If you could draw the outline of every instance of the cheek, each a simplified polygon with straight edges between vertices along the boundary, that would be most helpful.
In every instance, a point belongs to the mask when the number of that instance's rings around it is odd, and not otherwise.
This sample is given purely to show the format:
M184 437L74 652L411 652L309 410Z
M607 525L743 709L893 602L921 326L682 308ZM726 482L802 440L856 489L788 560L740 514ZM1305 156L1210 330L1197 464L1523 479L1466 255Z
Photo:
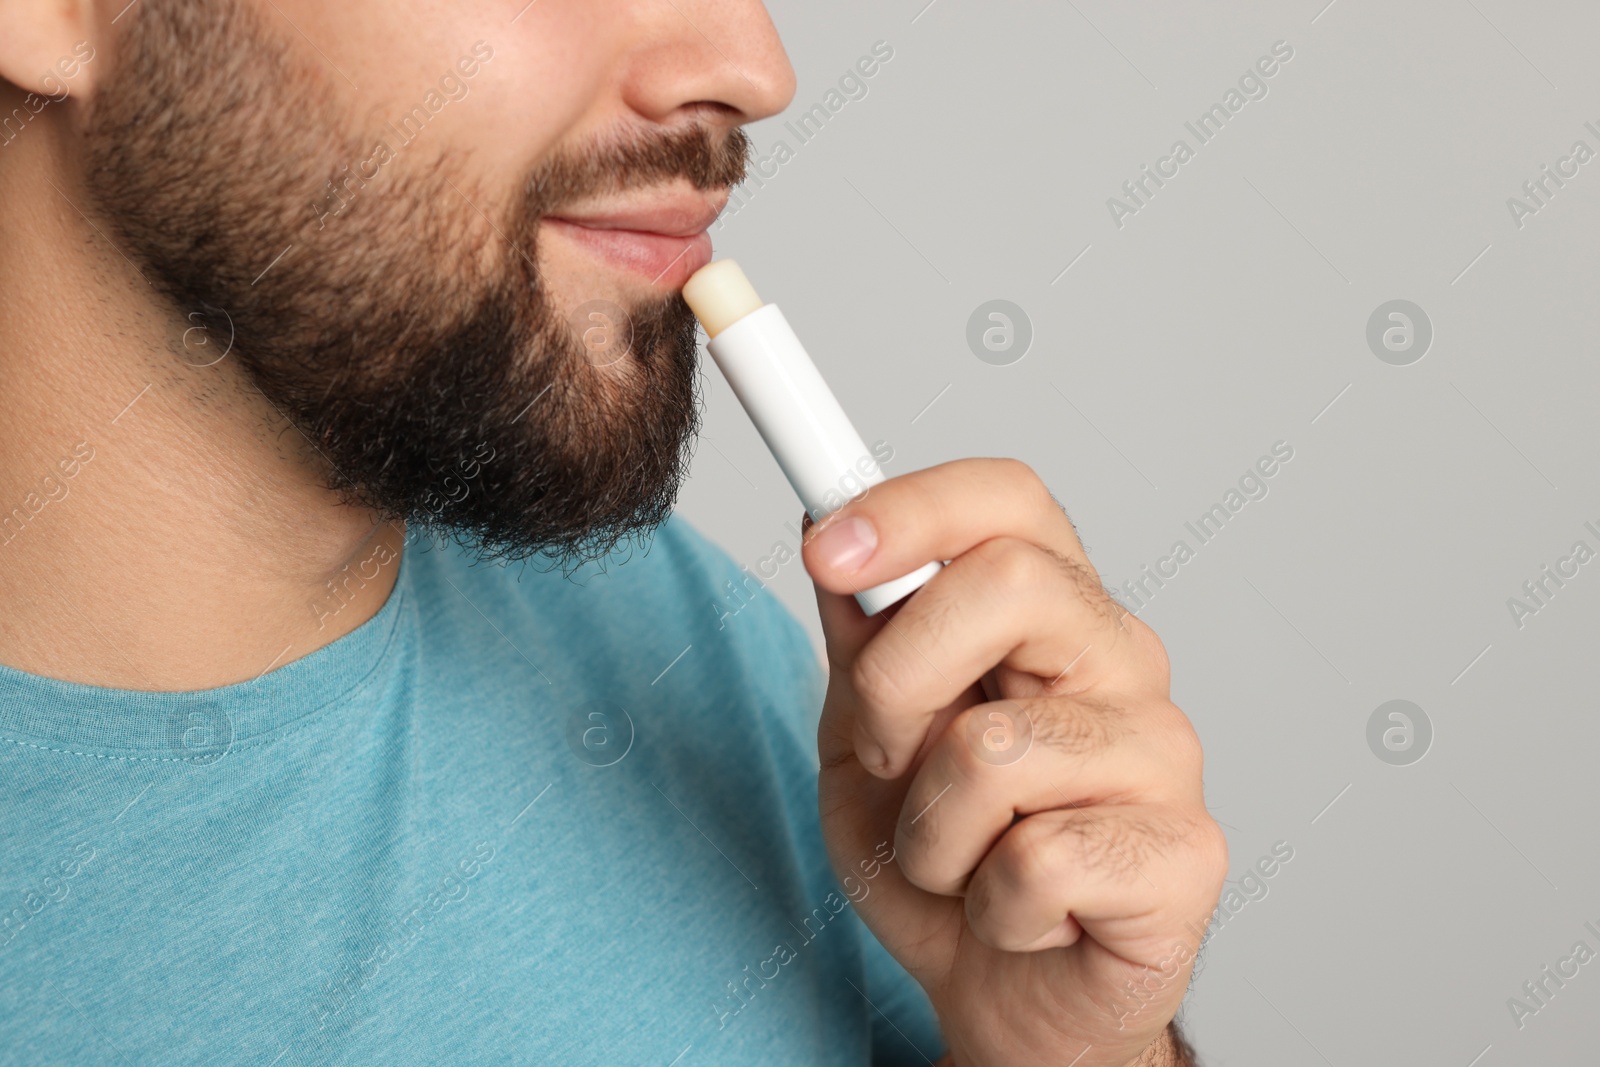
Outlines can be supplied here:
M469 150L479 179L500 190L518 189L531 170L555 148L587 140L612 128L625 111L617 81L624 76L626 33L605 14L615 3L559 4L546 0L530 7L509 27L510 15L469 30L456 27L453 13L435 39L458 41L457 52L439 56L433 80L480 39L494 50L491 59L479 61L478 74L465 80L471 96L441 127L441 144L451 151Z
M494 69L503 54L498 49L495 59L472 83L471 105L446 132L450 147L456 151L469 150L480 177L499 190L520 186L536 165L558 147L594 136L602 127L585 128L582 120L594 97L580 94L580 86L557 79L546 85L529 70ZM540 99L539 108L530 108L527 100Z
M629 43L620 0L595 0L591 3L535 2L512 22L527 0L491 0L475 5L439 4L421 0L359 0L330 5L323 0L273 0L326 56L326 61L292 30L281 38L304 63L338 67L330 79L351 128L361 127L365 139L374 139L424 100L430 88L444 98L440 80L454 74L466 93L431 117L424 142L413 148L436 158L459 158L470 151L471 180L495 191L517 189L534 165L566 137L590 135L613 122L624 110L616 98ZM252 0L265 27L285 20L264 0ZM465 56L478 66L472 78L461 77L457 64Z

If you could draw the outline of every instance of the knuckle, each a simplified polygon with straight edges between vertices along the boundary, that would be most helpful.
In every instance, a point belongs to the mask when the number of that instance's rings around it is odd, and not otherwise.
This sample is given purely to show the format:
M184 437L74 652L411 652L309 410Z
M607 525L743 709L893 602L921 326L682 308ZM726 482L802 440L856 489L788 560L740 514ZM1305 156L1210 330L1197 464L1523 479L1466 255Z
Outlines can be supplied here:
M994 768L980 756L981 739L989 722L988 716L992 711L992 704L977 704L962 711L950 721L941 740L940 756L952 782L963 788L982 787L988 771Z
M933 846L938 837L931 824L924 827L928 820L924 818L914 825L903 820L896 829L895 838L896 859L902 874L911 885L928 892L943 893L946 888L940 880Z
M1118 723L1124 715L1117 705L1089 693L1081 694L1043 705L1029 704L1036 743L1072 758L1086 757L1103 751L1115 743L1121 733Z
M1186 786L1201 780L1203 776L1204 754L1202 742L1189 719L1175 705L1171 705L1162 733L1162 746L1169 761L1176 767L1180 781Z
M1163 641L1150 630L1150 648L1152 663L1151 671L1154 678L1164 688L1170 685L1171 673L1171 663L1170 656Z
M1013 826L1002 839L1006 846L997 851L998 867L995 873L1004 885L1019 893L1031 892L1054 883L1059 877L1059 854L1063 844L1060 834L1041 820L1028 818Z
M966 899L966 911L968 923L972 935L980 943L1001 952L1019 952L1025 947L1025 939L1010 927L1005 908L995 909L993 901L983 896L974 896L969 894ZM992 892L992 887L988 887L982 892Z
M1229 849L1226 835L1219 824L1207 814L1202 816L1193 837L1200 877L1198 881L1207 889L1209 901L1219 896L1226 880L1229 867Z
M896 616L896 627L889 631L897 647L905 654L908 647L914 648L941 647L948 641L953 632L965 625L961 612L960 598L951 594L950 586L936 578L930 584L930 595L919 598L914 607L909 605L903 616Z
M851 685L867 712L878 712L895 707L900 703L904 689L899 669L887 654L879 647L869 645L857 658L850 669Z
M1126 624L1131 628L1148 664L1147 669L1148 676L1158 683L1164 685L1170 682L1171 666L1170 656L1164 643L1157 633L1146 623L1129 614Z
M940 791L933 788L925 776L919 774L912 784L901 804L896 827L896 854L909 878L913 869L927 869L924 861L929 850L939 842L940 815L936 803Z
M927 835L921 824L922 820L915 824L909 822L906 812L902 810L894 831L893 844L897 865L908 882L919 888L925 888L925 843Z
M1040 563L1037 552L1021 541L1007 537L998 537L982 543L975 550L992 585L1010 599L1036 587L1040 577Z
M1019 488L1023 488L1033 491L1044 491L1044 484L1032 467L1024 461L1010 457L1004 457L995 461L998 465L1000 477Z
M1015 464L1010 473L1015 492L1025 499L1031 511L1052 516L1060 515L1065 516L1065 510L1040 476L1032 467L1020 461L1011 461Z
M1074 595L1087 605L1098 615L1105 629L1120 630L1118 608L1098 573L1087 561L1052 551L1049 554L1071 587Z
M973 876L964 893L964 908L968 922L975 934L987 944L992 934L992 925L990 921L994 889L993 878L981 870Z
M1064 830L1073 836L1077 862L1085 869L1097 872L1099 876L1122 887L1137 887L1145 876L1144 869L1152 857L1181 839L1171 822L1161 818L1135 815L1130 817L1091 816L1067 825Z

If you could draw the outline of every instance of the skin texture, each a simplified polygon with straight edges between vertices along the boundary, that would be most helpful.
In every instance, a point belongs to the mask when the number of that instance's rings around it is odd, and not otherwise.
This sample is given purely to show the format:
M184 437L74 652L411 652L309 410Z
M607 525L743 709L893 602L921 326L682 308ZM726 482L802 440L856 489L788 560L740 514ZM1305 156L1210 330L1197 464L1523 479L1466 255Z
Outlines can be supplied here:
M362 132L303 123L331 76L320 59L300 57L242 2L142 0L116 42L121 56L90 109L86 134L88 206L145 277L240 364L250 385L313 446L329 487L395 521L425 521L486 547L485 556L519 558L539 553L562 563L602 555L631 532L656 526L671 510L697 420L695 320L675 290L627 301L628 345L591 360L536 264L542 221L573 203L657 178L684 180L708 195L741 178L747 139L692 125L668 135L638 131L617 142L553 151L537 163L518 197L484 184L465 153L391 175L424 144L428 127L455 117L423 108L375 126L351 116L342 123ZM472 82L494 63L494 46L482 39L460 49L471 79L453 70L435 79L432 107L470 106ZM522 418L537 397L538 418Z
M766 12L755 3L572 2L450 4L239 0L240 18L218 22L230 5L144 0L137 4L0 0L0 115L29 114L0 147L0 353L0 517L25 509L0 539L0 662L68 680L128 688L193 689L238 682L312 652L371 618L393 586L404 539L404 520L439 512L517 556L532 547L594 549L670 503L694 410L687 310L675 290L615 265L533 218L539 208L606 210L675 196L714 206L741 165L737 127L780 110L793 93L793 75ZM339 214L327 212L326 181L371 155L375 137L421 102L482 41L494 54ZM635 352L601 367L584 358L567 315L593 299L633 312ZM94 454L42 509L40 484L81 441ZM513 423L536 396L545 409ZM342 592L329 614L330 581Z
M501 557L580 558L653 524L671 503L694 418L692 328L674 283L619 267L546 217L688 199L713 210L743 167L739 126L783 110L795 80L770 19L756 0L488 0L482 3L290 0L0 0L0 118L26 112L0 140L0 663L68 681L133 689L191 690L241 682L320 648L370 619L389 596L410 529L464 529ZM956 1065L1182 1063L1188 1055L1168 1028L1227 865L1220 832L1205 814L1195 734L1167 697L1167 663L1158 639L1105 598L1069 523L1031 472L1017 464L973 460L891 480L807 539L833 670L819 741L823 829L841 880L886 841L895 851L861 916L933 997ZM438 108L419 136L337 195L328 194L446 74L471 84ZM986 763L966 730L982 706L1026 709L1035 739L1022 760ZM936 557L954 563L890 618L864 619L848 595ZM594 299L623 308L634 329L625 358L595 362L570 317ZM829 538L851 517L868 519L878 543L866 561L844 569L829 562ZM464 55L477 58L475 74L451 75Z
M959 1067L1048 1063L1095 1067L1186 1062L1187 1050L1167 1027L1184 994L1203 932L1227 872L1226 839L1204 806L1201 749L1187 718L1169 699L1167 656L1156 634L1107 596L1068 519L1033 472L1014 460L964 460L891 479L809 531L803 557L817 587L832 674L819 730L821 818L836 874L861 877L879 842L893 841L893 856L857 909L870 929L930 993ZM891 612L868 619L850 594L912 570L930 558L952 561L938 576Z

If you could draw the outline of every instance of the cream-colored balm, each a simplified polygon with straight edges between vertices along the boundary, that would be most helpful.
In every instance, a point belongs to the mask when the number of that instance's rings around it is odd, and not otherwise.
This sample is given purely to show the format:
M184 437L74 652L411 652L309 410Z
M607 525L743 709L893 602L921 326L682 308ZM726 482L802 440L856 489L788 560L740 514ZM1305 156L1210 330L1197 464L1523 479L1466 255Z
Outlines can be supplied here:
M709 336L708 350L813 520L818 522L842 506L840 487L859 484L869 488L886 478L776 304L763 303L736 261L721 259L700 269L684 284L683 295ZM913 593L940 571L942 563L935 561L899 578L857 593L856 599L867 615L874 615Z

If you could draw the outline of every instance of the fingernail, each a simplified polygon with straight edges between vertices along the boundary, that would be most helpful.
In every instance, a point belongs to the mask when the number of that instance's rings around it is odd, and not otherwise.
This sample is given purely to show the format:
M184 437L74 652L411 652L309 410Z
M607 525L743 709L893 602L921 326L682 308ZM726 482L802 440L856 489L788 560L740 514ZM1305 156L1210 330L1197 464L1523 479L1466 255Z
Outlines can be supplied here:
M858 516L852 516L825 526L814 538L814 550L823 563L834 569L848 573L858 570L875 551L878 539L874 526L867 520Z

